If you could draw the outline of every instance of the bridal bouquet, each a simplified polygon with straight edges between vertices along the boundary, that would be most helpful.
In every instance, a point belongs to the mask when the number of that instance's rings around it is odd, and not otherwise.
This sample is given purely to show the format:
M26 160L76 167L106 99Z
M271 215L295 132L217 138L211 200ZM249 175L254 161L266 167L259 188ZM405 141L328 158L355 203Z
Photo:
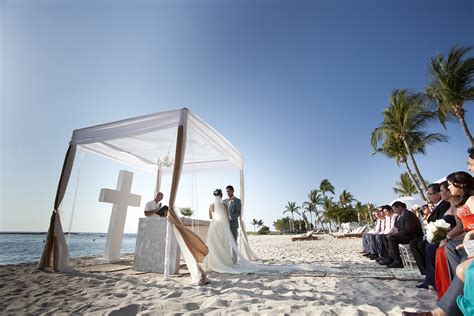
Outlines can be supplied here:
M426 229L426 233L427 241L431 243L437 242L442 240L446 238L447 234L451 227L449 223L442 219L439 219L434 222L430 222L427 226Z

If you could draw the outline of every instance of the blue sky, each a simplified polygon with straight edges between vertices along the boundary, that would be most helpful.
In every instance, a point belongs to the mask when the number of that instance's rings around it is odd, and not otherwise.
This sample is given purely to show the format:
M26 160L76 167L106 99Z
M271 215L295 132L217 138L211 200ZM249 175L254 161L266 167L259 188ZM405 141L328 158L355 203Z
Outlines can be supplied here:
M1 178L0 231L46 231L58 180L68 142L74 129L186 106L225 136L245 157L247 224L253 218L262 219L268 225L281 215L288 201L302 203L323 178L328 178L336 188L336 194L347 188L360 202L387 203L396 197L392 189L403 169L384 156L371 156L370 133L382 120L381 114L393 89L404 88L422 91L428 82L427 67L431 56L438 52L446 53L454 44L474 45L474 5L471 1L362 1L43 1L0 1L1 22ZM153 176L88 154L79 154L63 206L63 227L68 228L78 170L80 174L72 231L107 231L110 206L96 201L101 187L115 187L118 169L135 171L133 192L142 195L142 207L152 194ZM467 140L458 122L451 122L444 131L438 123L431 124L429 130L446 133L450 138L449 143L428 146L426 156L416 156L424 178L434 181L454 171L466 169ZM191 202L199 206L199 217L204 217L212 188L238 182L238 174L230 173L182 180L182 195L194 196ZM141 208L129 208L126 231L135 233ZM474 131L472 109L465 118Z

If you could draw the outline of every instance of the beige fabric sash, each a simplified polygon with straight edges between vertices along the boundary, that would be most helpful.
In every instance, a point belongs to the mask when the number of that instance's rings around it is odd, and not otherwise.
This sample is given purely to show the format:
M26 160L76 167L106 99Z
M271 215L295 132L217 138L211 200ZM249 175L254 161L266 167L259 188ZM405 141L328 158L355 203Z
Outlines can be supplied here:
M170 209L167 217L168 221L174 225L179 231L188 248L197 262L202 263L204 259L207 255L209 251L207 246L200 237L186 227L184 225L180 220L174 211Z

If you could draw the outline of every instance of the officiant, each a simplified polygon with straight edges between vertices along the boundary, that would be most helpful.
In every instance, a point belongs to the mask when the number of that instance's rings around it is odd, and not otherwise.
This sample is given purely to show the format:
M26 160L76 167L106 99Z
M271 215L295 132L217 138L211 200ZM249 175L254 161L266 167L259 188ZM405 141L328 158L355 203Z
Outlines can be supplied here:
M147 202L145 206L144 213L146 217L158 216L162 217L166 217L167 215L168 210L168 206L164 205L164 207L161 202L164 196L162 192L156 192L154 200Z

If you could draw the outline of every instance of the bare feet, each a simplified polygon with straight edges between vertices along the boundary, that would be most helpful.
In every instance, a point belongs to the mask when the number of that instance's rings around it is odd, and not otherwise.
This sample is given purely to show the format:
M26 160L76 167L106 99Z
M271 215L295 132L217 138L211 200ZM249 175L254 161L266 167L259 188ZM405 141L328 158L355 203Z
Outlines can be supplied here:
M197 285L201 286L210 284L210 282L208 278L207 279L207 275L204 271L200 271L203 273L201 273L201 277L197 284Z

